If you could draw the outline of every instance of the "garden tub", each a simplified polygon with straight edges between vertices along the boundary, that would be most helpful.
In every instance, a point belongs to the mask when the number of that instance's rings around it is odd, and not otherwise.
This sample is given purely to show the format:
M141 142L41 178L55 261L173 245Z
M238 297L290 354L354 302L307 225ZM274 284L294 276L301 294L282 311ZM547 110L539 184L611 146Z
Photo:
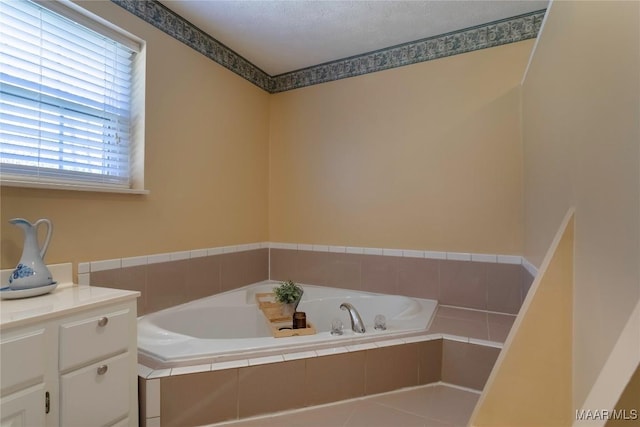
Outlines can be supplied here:
M437 301L335 288L307 285L302 285L304 294L297 309L306 313L307 321L315 327L316 333L312 335L273 338L269 323L256 303L256 294L271 292L278 282L265 281L187 303L143 316L138 319L138 350L143 363L158 368L184 366L312 350L322 348L340 347L381 340L386 340L423 332L429 327L437 306ZM366 333L356 333L351 330L351 322L348 312L339 308L343 302L348 302L357 309L366 327ZM343 335L331 335L331 327L337 318L344 324ZM386 320L386 330L374 329L374 320L377 315L383 315Z

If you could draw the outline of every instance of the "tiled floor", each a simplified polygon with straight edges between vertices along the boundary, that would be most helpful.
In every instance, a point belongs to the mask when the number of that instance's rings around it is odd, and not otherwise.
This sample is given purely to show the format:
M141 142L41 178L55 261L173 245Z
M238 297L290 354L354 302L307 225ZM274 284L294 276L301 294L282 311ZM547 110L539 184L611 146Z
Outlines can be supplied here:
M247 427L412 427L465 427L479 397L479 393L439 383L403 390L304 409L268 416L233 422L214 424L214 426Z

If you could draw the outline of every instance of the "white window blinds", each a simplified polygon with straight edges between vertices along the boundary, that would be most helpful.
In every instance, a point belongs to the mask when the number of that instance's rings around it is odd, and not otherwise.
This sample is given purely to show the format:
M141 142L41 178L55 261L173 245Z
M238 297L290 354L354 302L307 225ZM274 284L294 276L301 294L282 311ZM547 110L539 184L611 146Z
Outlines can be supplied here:
M137 50L102 34L108 31L97 32L30 1L0 1L0 179L79 184L124 188L131 188L131 106L133 63Z

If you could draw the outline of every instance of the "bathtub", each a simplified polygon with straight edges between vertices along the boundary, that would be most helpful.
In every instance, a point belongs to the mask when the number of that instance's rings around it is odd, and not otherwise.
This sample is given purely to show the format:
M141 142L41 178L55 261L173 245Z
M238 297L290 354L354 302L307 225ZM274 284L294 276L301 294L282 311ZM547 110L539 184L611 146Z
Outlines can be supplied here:
M314 335L272 338L266 319L256 304L255 293L271 292L280 282L265 281L170 308L140 317L138 321L138 351L145 364L161 368L191 365L276 354L280 354L391 339L426 331L429 326L437 306L438 301L308 285L303 285L304 293L297 311L304 311L318 332ZM352 333L349 314L338 307L343 302L349 302L358 309L367 331L363 334ZM331 335L330 330L333 319L340 319L344 326L344 335ZM374 317L380 313L386 317L386 330L374 330Z

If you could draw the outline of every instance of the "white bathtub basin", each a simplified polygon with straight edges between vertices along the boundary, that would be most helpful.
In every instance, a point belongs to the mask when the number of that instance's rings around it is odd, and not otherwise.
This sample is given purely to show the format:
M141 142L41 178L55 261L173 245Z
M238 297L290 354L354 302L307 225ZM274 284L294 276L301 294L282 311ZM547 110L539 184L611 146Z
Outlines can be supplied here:
M394 335L425 330L429 326L437 305L437 301L307 285L302 285L305 292L297 310L306 312L307 320L313 324L317 331L315 335L280 338L272 337L265 318L255 302L255 293L271 292L278 282L262 282L231 291L205 298L140 317L138 321L138 346L140 354L162 363L164 366L192 364L228 359L230 355L241 355L247 357L273 351L288 352L312 349L316 346L346 345L379 339L389 339ZM348 313L339 309L341 302L348 302L355 306L366 326L365 334L356 334L351 331ZM344 323L344 336L335 336L330 334L331 321L337 318ZM374 316L383 314L387 320L387 331L374 330Z

